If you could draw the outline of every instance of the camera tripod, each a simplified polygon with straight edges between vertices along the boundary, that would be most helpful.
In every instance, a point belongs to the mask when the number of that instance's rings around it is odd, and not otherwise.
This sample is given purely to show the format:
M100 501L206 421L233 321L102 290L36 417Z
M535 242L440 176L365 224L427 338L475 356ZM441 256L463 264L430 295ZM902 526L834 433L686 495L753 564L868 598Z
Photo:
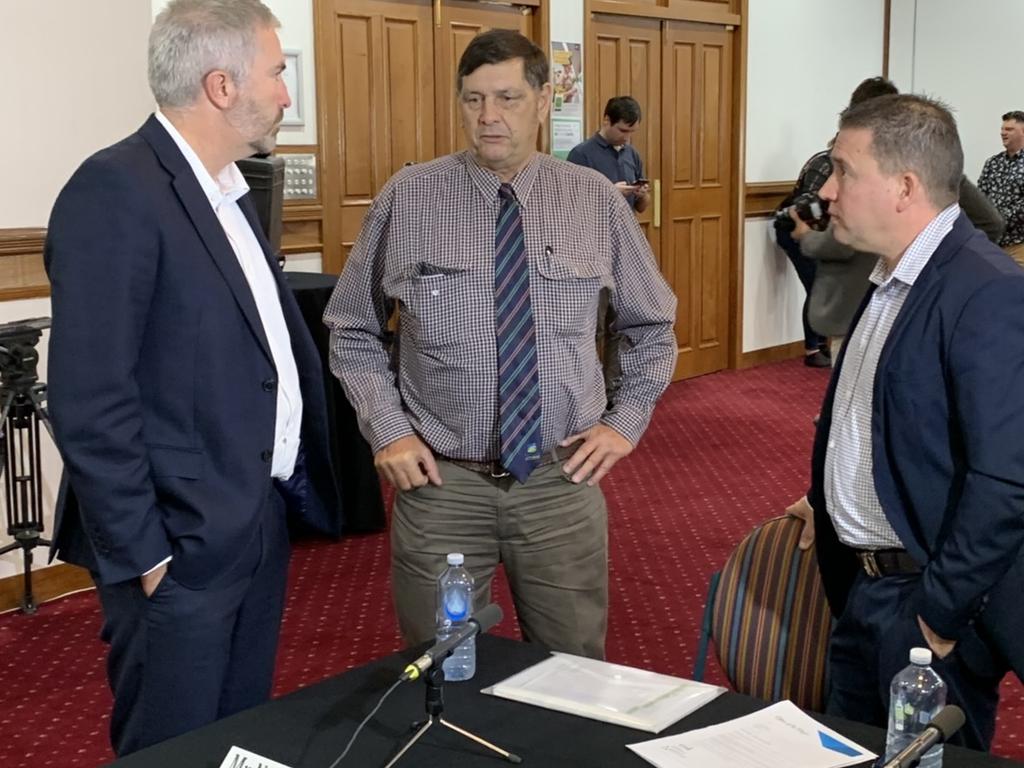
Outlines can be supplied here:
M49 318L0 325L0 472L4 477L8 535L13 536L14 542L0 549L0 555L22 548L24 563L24 587L21 605L23 612L31 614L37 610L32 589L31 570L33 559L33 549L37 546L49 546L51 542L42 537L43 523L40 423L53 439L53 434L45 404L46 385L38 381L37 370L38 354L35 348L43 328L49 327Z
M383 768L392 768L399 760L426 732L435 723L443 726L475 742L498 754L510 763L517 764L523 762L519 756L502 749L478 736L444 719L443 714L444 705L443 694L444 673L441 661L437 660L423 677L426 688L425 695L426 721L414 723L412 727L415 731L412 737L395 756Z

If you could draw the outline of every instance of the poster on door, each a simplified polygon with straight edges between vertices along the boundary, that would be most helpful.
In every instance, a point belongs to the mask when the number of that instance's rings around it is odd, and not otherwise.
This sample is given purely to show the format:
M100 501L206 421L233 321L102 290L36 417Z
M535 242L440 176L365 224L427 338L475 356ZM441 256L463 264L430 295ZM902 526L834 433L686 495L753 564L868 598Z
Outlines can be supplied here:
M583 118L583 78L581 44L577 43L551 41L551 57L553 92L552 117Z

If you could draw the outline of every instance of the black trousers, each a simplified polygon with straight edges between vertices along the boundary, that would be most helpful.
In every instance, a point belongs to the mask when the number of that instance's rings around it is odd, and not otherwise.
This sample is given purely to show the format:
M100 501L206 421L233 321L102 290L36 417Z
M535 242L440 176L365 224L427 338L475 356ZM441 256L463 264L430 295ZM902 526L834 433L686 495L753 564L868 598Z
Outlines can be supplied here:
M776 241L785 253L793 266L806 293L802 309L802 323L804 335L804 344L805 350L817 350L825 344L825 338L814 331L810 326L808 314L809 298L816 272L816 261L803 255L798 242L794 240L789 232L776 228Z
M827 713L885 728L887 724L891 681L895 675L909 664L909 650L914 647L928 647L917 622L917 611L910 598L917 586L919 576L892 576L874 579L860 571L855 581L844 612L833 629L830 644L830 689L826 709ZM961 707L966 715L966 725L952 738L952 743L988 751L994 734L999 684L1008 667L975 632L971 630L945 659L933 658L932 666L947 685L947 703Z
M104 615L102 639L109 644L107 672L114 699L110 730L114 751L121 756L196 728L269 699L283 607L289 552L284 501L272 484L250 542L220 576L203 589L191 589L175 581L173 559L165 576L148 599L138 579L97 587Z

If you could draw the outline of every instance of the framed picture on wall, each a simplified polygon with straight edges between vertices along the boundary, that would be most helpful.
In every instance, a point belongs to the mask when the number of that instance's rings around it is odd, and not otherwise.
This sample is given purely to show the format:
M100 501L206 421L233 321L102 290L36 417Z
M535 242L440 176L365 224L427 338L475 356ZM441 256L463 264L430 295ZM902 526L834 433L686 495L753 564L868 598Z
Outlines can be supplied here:
M304 111L302 85L302 51L286 49L284 52L286 67L282 75L291 100L291 105L285 110L282 125L300 127L304 126Z

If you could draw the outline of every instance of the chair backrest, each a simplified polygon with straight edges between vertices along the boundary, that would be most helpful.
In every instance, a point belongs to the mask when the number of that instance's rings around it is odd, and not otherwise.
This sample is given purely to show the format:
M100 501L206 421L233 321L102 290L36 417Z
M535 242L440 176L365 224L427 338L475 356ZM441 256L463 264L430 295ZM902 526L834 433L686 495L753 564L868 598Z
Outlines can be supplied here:
M831 617L818 571L814 550L801 551L797 546L801 529L800 520L786 516L768 520L749 533L731 554L722 570L714 604L711 632L719 662L731 684L739 692L770 701L789 699L804 709L823 711L826 690L828 641L831 625Z

